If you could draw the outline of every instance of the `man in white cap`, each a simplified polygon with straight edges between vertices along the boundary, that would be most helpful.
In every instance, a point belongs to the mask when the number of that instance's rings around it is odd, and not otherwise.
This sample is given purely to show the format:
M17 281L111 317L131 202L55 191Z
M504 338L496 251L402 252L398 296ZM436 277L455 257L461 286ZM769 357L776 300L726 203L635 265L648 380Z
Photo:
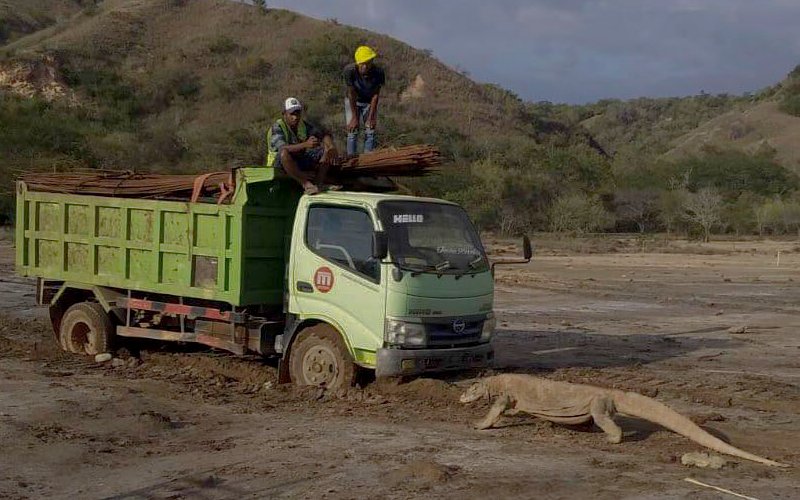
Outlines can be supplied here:
M282 116L272 126L267 133L267 156L266 165L286 174L299 182L307 194L315 194L325 187L325 179L329 166L338 158L331 134L322 130L302 119L303 107L298 98L290 97L285 100Z

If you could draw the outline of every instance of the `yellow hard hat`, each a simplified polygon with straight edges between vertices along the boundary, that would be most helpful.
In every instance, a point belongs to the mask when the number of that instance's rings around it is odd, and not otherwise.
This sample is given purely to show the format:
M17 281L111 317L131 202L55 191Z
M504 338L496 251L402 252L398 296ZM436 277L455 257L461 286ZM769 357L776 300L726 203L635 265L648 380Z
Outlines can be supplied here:
M375 58L377 54L373 49L367 46L359 46L355 52L355 62L358 64L362 64L367 62Z

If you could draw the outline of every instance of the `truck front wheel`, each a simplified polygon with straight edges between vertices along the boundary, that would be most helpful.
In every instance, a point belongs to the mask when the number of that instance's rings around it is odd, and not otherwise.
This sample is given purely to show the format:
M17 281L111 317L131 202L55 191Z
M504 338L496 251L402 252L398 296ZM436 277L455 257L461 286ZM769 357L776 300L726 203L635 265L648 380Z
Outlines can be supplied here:
M290 375L293 383L299 385L324 386L331 390L350 387L354 384L356 375L356 368L343 341L337 332L329 325L320 324L309 327L300 332L291 350L289 364Z
M73 305L66 311L60 322L59 337L60 343L63 349L76 354L93 355L109 352L114 329L110 319L100 304L89 302L82 302Z

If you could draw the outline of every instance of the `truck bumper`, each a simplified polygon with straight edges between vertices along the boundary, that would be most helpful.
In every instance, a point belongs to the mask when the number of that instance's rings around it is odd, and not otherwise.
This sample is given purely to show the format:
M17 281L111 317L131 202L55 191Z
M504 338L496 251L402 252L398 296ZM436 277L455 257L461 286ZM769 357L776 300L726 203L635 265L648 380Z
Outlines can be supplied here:
M377 350L376 377L410 375L432 372L488 367L494 360L494 350L491 342L475 346L459 348L439 349L388 349L382 348Z

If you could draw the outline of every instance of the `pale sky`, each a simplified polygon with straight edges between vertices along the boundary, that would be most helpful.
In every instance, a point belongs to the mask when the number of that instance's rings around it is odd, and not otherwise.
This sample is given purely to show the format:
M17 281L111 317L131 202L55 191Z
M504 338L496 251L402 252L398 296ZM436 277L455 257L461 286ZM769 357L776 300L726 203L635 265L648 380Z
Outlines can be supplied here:
M434 55L448 65L467 70L476 81L500 84L527 100L580 103L611 97L621 98L693 95L701 92L738 94L755 91L779 81L800 62L800 0L379 0L268 0L268 6L291 9L320 19L337 18L340 22L384 33L418 48L431 49Z

